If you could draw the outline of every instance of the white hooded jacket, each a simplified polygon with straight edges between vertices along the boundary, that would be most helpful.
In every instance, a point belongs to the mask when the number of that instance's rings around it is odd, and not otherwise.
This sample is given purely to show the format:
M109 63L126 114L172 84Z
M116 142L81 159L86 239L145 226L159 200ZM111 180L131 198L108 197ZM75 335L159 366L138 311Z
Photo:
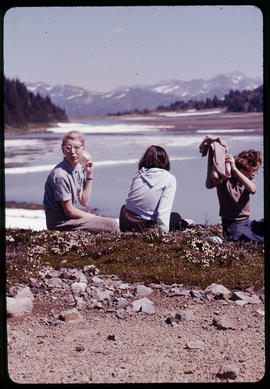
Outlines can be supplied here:
M159 228L165 231L169 231L170 216L176 189L176 179L171 173L164 169L154 168L147 169L143 167L138 172L133 179L131 185L127 200L126 201L126 208L146 220L152 220L156 222Z

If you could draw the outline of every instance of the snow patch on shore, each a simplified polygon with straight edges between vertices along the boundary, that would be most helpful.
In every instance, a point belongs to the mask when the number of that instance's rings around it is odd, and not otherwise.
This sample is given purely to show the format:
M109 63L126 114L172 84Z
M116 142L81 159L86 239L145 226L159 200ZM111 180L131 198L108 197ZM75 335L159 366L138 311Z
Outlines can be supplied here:
M39 210L32 210L20 208L6 208L5 213L6 211L5 226L7 228L29 229L35 231L41 231L47 229L45 211L41 209ZM119 222L118 218L114 219Z
M221 110L202 111L190 110L191 111L183 112L174 112L176 111L169 112L165 112L159 113L159 116L172 117L176 117L191 116L195 116L210 115L214 115L219 114L223 111Z
M67 131L75 129L85 134L117 134L137 132L143 132L148 131L157 132L161 129L167 128L169 129L174 127L171 125L163 125L141 124L114 124L94 125L83 123L78 123L58 123L57 127L48 128L48 132L59 133L66 133Z
M32 210L24 209L6 208L5 213L6 211L5 228L9 228L30 229L34 231L39 231L47 229L46 225L46 221L45 214L44 210Z

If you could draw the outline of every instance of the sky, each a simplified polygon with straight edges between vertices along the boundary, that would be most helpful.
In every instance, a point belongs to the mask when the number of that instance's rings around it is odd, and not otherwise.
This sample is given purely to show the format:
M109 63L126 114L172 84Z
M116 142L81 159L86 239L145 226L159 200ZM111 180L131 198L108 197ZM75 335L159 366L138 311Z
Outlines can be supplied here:
M17 78L23 82L43 82L50 85L70 85L79 86L92 91L107 92L123 86L152 85L161 81L174 79L187 81L200 78L209 80L218 74L240 71L250 77L263 77L263 15L258 7L247 5L223 6L175 6L61 7L17 7L9 9L4 16L4 75L9 78Z

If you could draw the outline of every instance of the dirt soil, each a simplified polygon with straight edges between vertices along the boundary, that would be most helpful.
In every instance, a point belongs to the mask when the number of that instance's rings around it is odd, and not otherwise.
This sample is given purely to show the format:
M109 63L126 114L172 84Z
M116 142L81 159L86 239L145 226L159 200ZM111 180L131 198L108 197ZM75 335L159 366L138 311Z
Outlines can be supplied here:
M8 370L11 380L17 383L158 383L213 382L256 382L263 378L265 371L265 345L263 304L248 304L241 306L232 301L219 300L203 301L189 297L167 295L156 289L150 297L154 304L156 311L152 316L141 312L124 312L122 316L109 310L88 309L80 312L83 317L79 321L58 321L51 325L46 321L51 314L56 314L70 307L64 306L58 301L49 296L45 296L35 301L33 313L19 317L8 317ZM167 317L174 316L182 308L192 310L195 321L182 321L175 326L166 322ZM218 329L213 323L213 317L224 318L232 324L226 329ZM230 366L228 375L219 375L220 369Z

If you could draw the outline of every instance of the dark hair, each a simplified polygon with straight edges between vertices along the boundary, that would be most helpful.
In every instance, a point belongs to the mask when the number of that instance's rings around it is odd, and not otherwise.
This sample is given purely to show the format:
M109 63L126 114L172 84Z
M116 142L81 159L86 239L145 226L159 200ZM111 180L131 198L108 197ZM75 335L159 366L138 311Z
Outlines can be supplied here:
M258 163L260 166L262 163L262 153L253 149L249 149L251 150L246 150L241 152L235 159L235 163L237 168L242 168L248 170L248 169L253 167L257 167Z
M139 170L143 167L148 168L159 168L164 169L168 171L170 170L170 163L169 158L166 152L163 148L159 146L151 145L146 151L141 159L138 164Z

